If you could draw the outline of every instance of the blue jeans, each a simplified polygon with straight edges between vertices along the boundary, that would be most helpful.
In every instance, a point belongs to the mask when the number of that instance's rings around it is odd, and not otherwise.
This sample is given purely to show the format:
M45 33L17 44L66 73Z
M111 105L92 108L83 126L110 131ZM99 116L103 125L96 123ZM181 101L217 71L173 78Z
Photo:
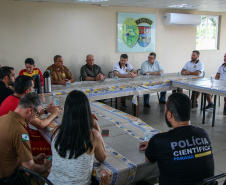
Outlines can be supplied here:
M166 91L162 92L160 92L160 97L159 101L166 101ZM150 94L144 94L143 96L144 100L144 104L149 104Z

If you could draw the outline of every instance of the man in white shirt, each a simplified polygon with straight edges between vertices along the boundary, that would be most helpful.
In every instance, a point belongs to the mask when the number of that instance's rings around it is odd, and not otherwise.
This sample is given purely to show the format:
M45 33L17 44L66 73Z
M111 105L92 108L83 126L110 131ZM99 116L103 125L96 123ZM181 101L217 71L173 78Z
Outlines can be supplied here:
M133 78L137 76L137 72L134 69L131 64L128 63L128 55L126 54L122 54L120 57L120 61L116 63L115 64L113 68L113 72L114 76L118 76L120 78Z
M195 75L201 77L203 76L204 72L204 65L199 59L200 52L196 50L194 50L193 52L192 50L191 61L188 61L182 69L181 72L182 75ZM197 100L200 94L200 92L194 91L192 93L192 98L191 96L192 101L192 105L196 104L195 105L197 108L198 106L198 104ZM194 106L191 107L194 108Z
M163 72L163 69L159 62L156 59L156 53L152 52L151 52L148 57L148 60L143 63L142 62L141 69L141 74L145 75L147 74L152 75L156 75L161 76ZM142 97L144 97L144 107L146 107L150 108L149 102L150 94L146 94ZM161 92L160 95L159 103L163 103L164 105L166 102L166 90L165 92Z
M224 55L224 62L218 69L217 73L215 77L216 80L221 80L226 81L226 52ZM212 109L214 108L214 104L213 103L211 94L207 94L206 99L207 97L208 104L205 109ZM226 97L224 97L224 107L223 114L226 115Z
M113 72L114 76L118 76L118 78L133 78L137 76L137 72L134 69L131 64L128 63L128 55L126 54L122 54L120 57L120 61L116 63L115 64L113 68ZM121 100L121 106L122 108L126 108L127 107L125 103L125 97L122 97Z

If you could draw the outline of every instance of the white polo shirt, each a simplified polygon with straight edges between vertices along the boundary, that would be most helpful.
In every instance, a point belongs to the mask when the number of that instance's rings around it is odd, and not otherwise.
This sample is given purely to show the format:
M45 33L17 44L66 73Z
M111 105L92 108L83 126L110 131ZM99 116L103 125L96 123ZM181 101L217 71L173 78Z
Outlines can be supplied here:
M201 72L199 76L200 77L204 76L203 75L204 69L204 64L199 60L195 63L191 62L193 61L188 61L183 68L184 70L193 72L198 71L200 71Z
M220 73L220 77L219 80L223 80L226 81L226 67L223 63L219 68L217 72L219 75Z
M125 68L122 68L120 62L119 62L115 63L115 64L113 68L113 72L116 71L120 74L121 74L125 75L132 71L133 69L132 65L130 65L127 61L127 65L126 63Z

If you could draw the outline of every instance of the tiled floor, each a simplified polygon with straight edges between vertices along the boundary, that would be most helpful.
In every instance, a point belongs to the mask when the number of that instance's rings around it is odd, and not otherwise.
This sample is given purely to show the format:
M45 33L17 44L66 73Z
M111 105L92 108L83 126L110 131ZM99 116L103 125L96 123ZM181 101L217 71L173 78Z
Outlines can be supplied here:
M203 126L202 121L202 111L200 111L200 98L198 99L199 103L199 107L192 109L191 114L191 124L205 129L209 136L212 143L213 152L215 163L215 175L226 172L226 116L223 115L223 106L224 104L222 96L220 101L221 107L218 107L218 99L217 101L216 116L215 123L215 127L212 127L212 110L206 111L206 122ZM143 99L144 98L140 97L140 104L139 117L148 124L153 127L159 130L164 131L168 131L169 129L165 123L164 113L165 105L159 104L156 93L152 93L150 97L150 102L151 108L143 107ZM131 101L127 100L127 104L128 108L123 110L128 113L132 114ZM225 178L219 180L219 185L222 185ZM167 95L170 95L171 92L167 91ZM186 91L184 92L189 94Z

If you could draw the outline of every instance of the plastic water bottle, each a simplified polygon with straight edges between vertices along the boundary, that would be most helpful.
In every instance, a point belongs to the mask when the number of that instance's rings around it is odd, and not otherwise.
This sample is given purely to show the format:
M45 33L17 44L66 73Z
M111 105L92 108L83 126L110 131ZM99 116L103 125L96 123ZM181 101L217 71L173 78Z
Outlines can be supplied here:
M149 141L151 139L152 135L152 133L148 131L145 131L144 135L144 139L145 141Z
M70 82L66 82L66 87L69 88L70 86Z
M149 132L147 131L145 131L144 135L144 139L145 141L149 141L150 137L149 139Z
M115 76L115 82L118 82L118 76Z
M211 75L210 78L210 80L213 86L214 80L214 75Z

